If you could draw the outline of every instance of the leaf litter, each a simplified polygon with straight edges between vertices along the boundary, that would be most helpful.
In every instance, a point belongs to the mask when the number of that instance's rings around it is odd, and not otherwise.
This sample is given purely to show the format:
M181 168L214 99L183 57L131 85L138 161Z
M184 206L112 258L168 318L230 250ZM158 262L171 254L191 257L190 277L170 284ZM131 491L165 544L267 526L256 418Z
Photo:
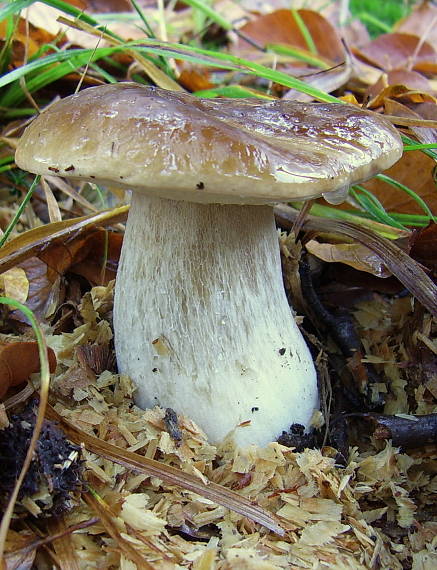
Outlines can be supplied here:
M332 448L306 449L300 453L274 442L264 449L254 447L245 452L236 450L229 440L217 447L210 445L202 431L187 418L178 415L178 437L172 439L165 421L166 411L162 409L141 410L133 404L134 387L128 378L98 367L95 358L82 358L80 348L92 346L105 347L111 343L112 333L110 324L113 290L113 281L106 286L97 286L84 295L80 307L82 324L69 333L47 336L48 345L57 353L58 367L52 380L51 399L54 411L71 426L78 442L84 442L83 456L86 480L90 490L83 501L61 518L66 529L96 517L100 520L84 532L73 532L69 538L73 545L72 556L78 567L122 567L149 563L151 568L311 568L316 560L319 568L329 563L346 568L373 568L377 559L380 567L403 568L403 560L434 560L428 537L436 530L434 521L420 519L419 513L431 509L433 455L407 454L387 441L381 443L376 440L365 449L353 447L346 466L338 466ZM391 385L392 399L386 403L386 412L408 412L400 356L405 359L407 350L400 339L394 343L410 313L409 298L393 302L381 300L360 304L357 314L367 358L384 368ZM160 466L179 469L204 485L219 484L258 504L277 521L277 532L268 531L250 511L236 512L234 503L229 510L205 497L203 492L189 491L186 484L165 482L166 472L140 470L122 452L132 452L146 459L158 459ZM427 395L427 385L417 385L416 412L429 413L434 409ZM120 457L114 462L110 460L103 442L115 445ZM91 436L93 445L81 433ZM395 528L403 529L400 539Z
M437 391L435 321L411 295L386 295L371 289L364 295L353 295L352 309L347 300L354 288L352 281L321 283L316 292L338 324L337 310L348 308L359 339L357 358L340 359L343 370L336 374L340 350L321 313L313 314L316 329L327 331L319 342L312 331L305 333L318 349L316 361L323 383L323 408L331 413L314 420L326 434L316 449L300 449L273 442L264 449L236 450L230 440L213 447L192 420L165 409L141 410L134 405L135 389L128 377L116 374L112 342L113 279L119 252L119 235L100 228L124 221L126 207L96 214L94 206L73 188L59 210L51 208L51 220L76 209L81 217L39 225L29 215L21 219L21 232L1 249L2 292L39 307L49 347L57 357L46 421L54 422L73 444L81 446L84 488L69 495L70 509L49 520L25 516L51 503L50 486L41 485L36 492L18 498L17 517L8 533L5 558L6 568L37 568L44 552L61 568L191 568L199 570L307 568L397 568L430 569L437 565L435 507L435 440L398 442L398 425L435 416ZM350 62L338 37L338 13L299 10L285 32L299 28L293 36L284 36L284 19L270 9L264 17L243 3L238 9L240 31L262 44L272 44L278 69L288 70L312 84L320 71L314 63L330 68L322 86L329 92L348 82L342 96L354 102L368 100L370 107L419 121L404 131L422 142L436 141L433 129L420 127L419 119L435 120L435 42L427 30L434 15L431 3L423 2L391 33L372 41L361 31L347 36L354 55ZM318 272L321 267L351 264L360 277L364 270L380 276L395 273L401 262L388 263L394 250L375 243L373 251L340 229L341 224L327 224L321 237L308 217L304 230L310 238L302 249ZM418 151L407 153L390 174L423 197L435 213L434 160ZM189 90L211 89L228 71L177 61L180 83ZM406 229L411 254L435 277L435 223L414 234ZM366 184L388 209L409 215L417 204L378 179ZM238 70L229 72L231 86L264 97L287 96L287 89L275 82L265 91L265 81L251 75L239 84ZM4 310L2 318L15 332L3 335L9 344L34 341L25 324ZM290 257L295 256L293 235L286 242L290 256L284 263L284 272L297 291L302 281ZM11 388L0 411L3 432L12 424L10 406L16 407L18 388ZM43 23L31 29L32 51L54 39L57 28L43 34ZM12 59L18 67L21 63L27 31L20 20ZM422 269L408 256L408 272L398 271L407 287ZM358 411L349 401L364 395L380 413ZM23 363L20 379L30 377L29 385L38 388L39 376ZM250 44L230 32L230 51ZM39 262L42 276L37 282L35 270L26 265L31 258ZM172 22L170 40L179 41L181 32ZM270 58L255 48L244 57ZM230 8L225 1L214 4L223 14ZM156 70L138 59L143 74ZM83 32L76 45L96 46L94 39L86 45ZM189 20L184 10L177 16L184 27ZM424 41L411 36L420 24ZM428 307L432 304L432 289L424 290ZM20 407L29 399L30 388L24 390ZM343 456L339 433L347 438ZM90 9L90 3L80 0L80 9ZM328 38L332 51L321 50ZM305 27L316 48L305 39ZM289 5L270 2L280 10ZM85 80L92 84L96 78L86 74ZM111 246L106 260L103 244ZM346 383L351 372L355 381Z

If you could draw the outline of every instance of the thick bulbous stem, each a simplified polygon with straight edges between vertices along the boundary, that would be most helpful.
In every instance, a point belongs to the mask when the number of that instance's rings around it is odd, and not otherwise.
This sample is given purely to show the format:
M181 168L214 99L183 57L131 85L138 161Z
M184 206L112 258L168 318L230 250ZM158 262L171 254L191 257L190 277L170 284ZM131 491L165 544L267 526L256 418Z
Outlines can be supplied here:
M115 343L119 370L129 375L137 385L136 402L143 408L158 404L189 416L204 430L213 442L218 442L241 422L246 425L236 428L235 439L240 446L254 443L262 446L273 440L293 423L308 425L314 409L318 404L316 373L311 356L291 313L283 288L278 243L272 208L268 206L208 205L172 201L135 194L131 206L117 279L114 315Z

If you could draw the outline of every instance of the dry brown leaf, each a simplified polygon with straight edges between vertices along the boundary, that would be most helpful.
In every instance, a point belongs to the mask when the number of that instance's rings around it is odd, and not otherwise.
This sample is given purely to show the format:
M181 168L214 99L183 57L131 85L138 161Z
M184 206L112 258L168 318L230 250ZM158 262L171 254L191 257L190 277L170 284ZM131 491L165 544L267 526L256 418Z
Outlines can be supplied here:
M399 70L392 70L387 73L387 79L388 85L393 85L398 84L403 85L411 89L423 91L432 93L433 89L429 81L421 74L415 71L401 69Z
M390 86L403 86L408 91L421 91L431 95L433 90L431 85L427 79L421 74L415 71L411 71L402 69L400 70L393 70L383 74L379 78L377 82L370 86L366 93L368 97L372 99L376 98L383 90Z
M377 108L384 106L387 99L395 99L407 104L409 103L416 104L425 102L436 103L437 99L427 92L421 90L411 89L403 85L396 84L394 85L389 85L381 90L375 97L368 102L368 106L370 109Z
M400 117L415 118L434 121L437 125L437 105L431 102L417 103L412 103L404 104L397 100L387 99L384 102L385 114ZM437 128L413 126L409 128L417 138L419 142L426 143L437 143Z
M413 34L431 43L437 51L437 36L435 32L437 23L437 6L433 3L427 0L423 0L415 4L411 13L405 18L399 21L394 27L395 31L402 33Z
M210 78L210 74L208 70L199 66L188 66L184 64L178 78L179 83L188 90L192 92L197 91L214 88L216 86L211 82Z
M414 240L410 254L415 259L427 267L437 275L437 223L432 223L427 227L419 230L414 237Z
M73 238L84 237L100 226L109 226L126 220L129 208L129 206L123 206L94 214L60 222L56 222L35 228L19 235L5 244L0 251L0 273L1 273L32 257L37 256L44 251L49 244L53 246L57 244L62 248L64 243L69 243Z
M405 185L413 190L426 202L433 213L437 216L437 193L433 177L433 171L435 167L435 161L420 151L410 151L404 153L402 157L394 166L387 170L384 174ZM423 209L406 193L379 179L375 178L362 185L377 196L387 210L396 212L414 214L424 214Z
M427 42L422 42L420 38L414 35L402 33L391 33L381 35L366 45L354 50L355 55L368 63L385 71L397 69L418 69L420 64L427 63L432 65L437 64L437 54L432 45Z
M88 279L91 284L106 284L115 277L123 236L113 232L109 232L97 226L119 222L127 216L128 207L121 207L114 210L61 222L56 222L33 229L20 235L6 244L0 251L0 272L16 266L23 270L28 283L28 291L25 304L41 319L45 319L52 315L58 306L62 297L61 278L68 270ZM16 310L13 314L15 320L23 321L24 316Z
M390 275L379 257L362 244L354 243L343 243L339 244L325 243L321 243L315 240L311 240L305 244L306 249L313 255L324 261L331 263L343 263L352 267L358 270L367 272L379 277L386 277Z
M19 67L25 63L24 59L34 56L36 52L40 49L42 45L51 43L56 37L44 29L29 24L22 18L20 18L14 32L12 39L12 51L10 63L15 67ZM3 44L6 38L7 28L8 24L6 19L0 22L0 44Z
M9 530L7 538L4 560L4 570L31 570L37 552L31 548L27 550L26 548L34 542L37 537L37 535L28 530L20 532L20 533L13 530Z
M87 237L81 248L77 250L76 255L71 259L72 263L68 270L71 272L83 276L93 285L105 285L115 278L123 239L123 235L118 233L102 230L100 230Z
M308 51L308 46L290 10L277 10L268 14L260 16L244 25L240 31L263 47L268 44L287 44ZM309 10L298 10L299 15L308 29L316 47L319 56L334 63L341 63L344 58L344 48L334 27L322 16L316 12ZM241 38L238 43L238 51L245 52L255 49Z
M73 4L90 13L126 12L130 12L132 9L132 4L127 0L76 0L70 1L68 3Z
M437 287L420 266L407 254L395 244L370 230L349 222L315 217L310 215L305 218L302 229L319 232L338 233L349 237L356 241L365 245L381 258L386 266L404 285L433 315L437 315L437 307L435 301L437 294ZM276 219L282 228L291 228L298 215L296 211L284 204L278 204L274 209Z
M83 276L93 285L105 285L115 277L123 239L122 235L102 229L97 229L89 234L79 235L65 243L56 240L49 244L37 257L33 257L21 263L19 267L24 270L29 283L29 289L26 304L39 318L44 319L51 315L59 304L60 286L60 279L65 273L70 272ZM22 320L22 315L17 312L16 319Z
M346 84L352 75L353 71L353 67L350 57L346 54L344 63L325 70L319 71L312 73L305 73L302 78L306 84L326 92L330 93ZM312 101L313 97L295 89L291 89L284 94L283 99L289 99L297 101ZM354 104L358 104L356 99ZM348 102L353 103L350 99Z
M40 365L38 342L14 342L0 345L0 397L1 399L10 387L16 386L22 383L32 374L40 370ZM49 347L48 353L50 372L54 372L57 363L55 353Z

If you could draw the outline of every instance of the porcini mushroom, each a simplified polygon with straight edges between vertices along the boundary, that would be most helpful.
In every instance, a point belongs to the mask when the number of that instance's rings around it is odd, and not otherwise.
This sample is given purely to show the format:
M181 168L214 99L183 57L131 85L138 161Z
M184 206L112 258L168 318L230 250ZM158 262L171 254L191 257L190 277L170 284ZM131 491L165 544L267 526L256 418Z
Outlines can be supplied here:
M275 202L308 199L323 195L330 202L342 201L349 186L391 166L400 156L402 147L397 131L381 117L353 106L321 103L307 104L279 101L200 99L188 94L129 83L88 88L53 105L27 128L17 147L16 162L20 167L36 174L62 176L131 188L133 195L117 280L114 313L115 344L119 370L131 376L137 386L136 401L142 408L158 404L186 414L197 422L215 443L241 423L234 436L239 445L269 443L293 422L308 427L318 399L316 374L311 355L292 316L283 288L277 235L272 206Z

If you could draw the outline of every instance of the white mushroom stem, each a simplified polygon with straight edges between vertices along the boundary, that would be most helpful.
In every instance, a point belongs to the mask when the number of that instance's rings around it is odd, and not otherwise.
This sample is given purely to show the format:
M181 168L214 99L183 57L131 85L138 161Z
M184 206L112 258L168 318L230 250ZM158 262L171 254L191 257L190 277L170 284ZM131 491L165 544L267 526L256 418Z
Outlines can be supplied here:
M234 432L236 441L241 447L253 443L263 446L273 440L294 422L308 427L314 408L318 405L316 374L311 356L291 313L283 287L277 234L271 206L207 205L153 198L134 193L117 280L114 320L116 352L120 372L128 374L137 385L136 400L139 406L145 408L157 405L171 408L192 418L207 434L212 442L219 442L240 423L245 423Z

